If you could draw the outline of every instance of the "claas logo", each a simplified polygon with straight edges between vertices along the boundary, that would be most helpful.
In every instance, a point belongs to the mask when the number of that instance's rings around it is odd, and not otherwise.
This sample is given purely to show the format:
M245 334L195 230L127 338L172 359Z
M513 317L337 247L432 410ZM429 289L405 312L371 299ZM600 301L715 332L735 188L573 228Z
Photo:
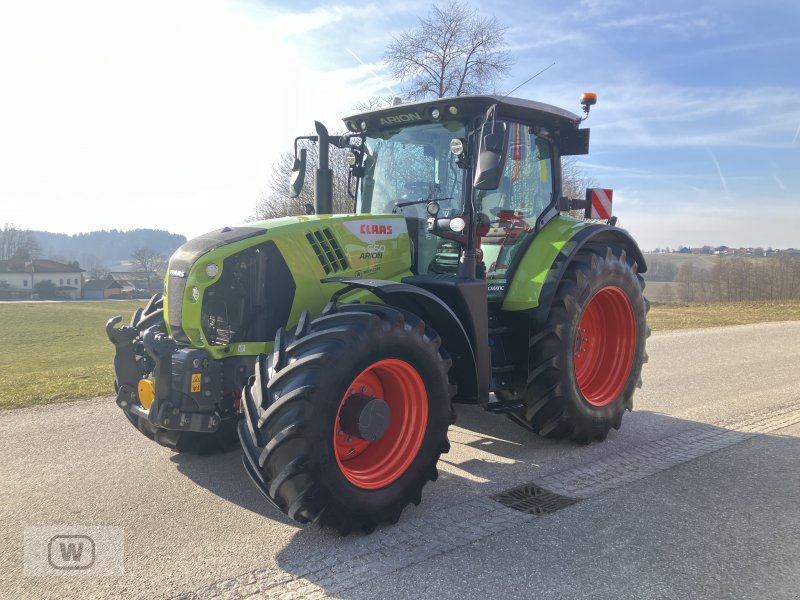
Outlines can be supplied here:
M392 235L392 225L363 224L363 222L360 226L360 234L386 235Z

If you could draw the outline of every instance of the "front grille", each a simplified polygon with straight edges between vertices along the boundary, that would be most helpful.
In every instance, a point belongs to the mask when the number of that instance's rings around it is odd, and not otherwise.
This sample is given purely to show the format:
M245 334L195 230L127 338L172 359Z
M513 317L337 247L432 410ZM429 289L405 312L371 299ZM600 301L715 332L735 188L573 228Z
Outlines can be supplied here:
M340 246L334 237L330 229L327 228L307 233L306 236L322 267L326 274L334 273L340 271L346 270L348 266L345 256Z
M182 316L184 296L190 270L199 257L219 247L253 237L265 234L266 229L255 227L226 227L220 230L216 230L189 241L180 247L171 257L168 268L169 272L167 283L167 297L168 312L167 317L173 338L180 343L187 344L191 342L182 328Z
M202 327L209 344L219 346L248 341L273 341L277 329L286 324L293 303L296 286L287 264L272 240L239 252L224 259L222 272L217 281L205 289L202 305Z
M189 340L182 328L182 308L185 290L187 283L188 271L191 265L185 261L173 259L169 264L169 268L171 272L183 272L184 276L169 274L167 284L167 299L168 313L167 317L173 338L182 343L189 343Z

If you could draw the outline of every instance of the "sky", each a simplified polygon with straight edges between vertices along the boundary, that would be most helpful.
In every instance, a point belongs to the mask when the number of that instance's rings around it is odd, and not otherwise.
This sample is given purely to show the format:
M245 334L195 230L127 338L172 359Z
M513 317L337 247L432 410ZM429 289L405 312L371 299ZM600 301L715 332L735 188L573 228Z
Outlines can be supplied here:
M316 119L336 130L361 100L398 93L402 85L390 78L381 56L391 40L427 14L431 2L276 2L253 0L40 0L0 3L0 223L71 234L102 229L161 228L190 237L249 218L280 154L290 148L295 136L310 133ZM591 127L591 154L580 158L580 167L602 187L614 189L615 213L644 249L704 245L800 247L800 20L800 4L795 0L626 1L622 0L486 0L474 6L508 27L506 41L517 62L495 91L504 94L555 61L555 66L515 91L515 96L549 103L578 113L581 92L596 91L599 100L585 126Z

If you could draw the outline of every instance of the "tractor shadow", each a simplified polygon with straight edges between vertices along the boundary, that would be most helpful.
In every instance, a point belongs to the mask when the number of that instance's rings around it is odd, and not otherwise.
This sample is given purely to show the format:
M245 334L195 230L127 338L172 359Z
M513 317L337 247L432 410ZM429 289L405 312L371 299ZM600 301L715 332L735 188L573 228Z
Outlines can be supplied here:
M268 503L248 477L242 464L241 449L238 444L225 453L209 455L189 453L175 453L170 458L179 472L200 486L220 497L240 507L274 521L300 529L299 525Z
M547 464L545 457L572 458L573 462L592 460L586 457L602 449L610 449L619 445L617 438L622 433L612 431L605 443L580 446L570 442L546 440L525 429L503 416L491 414L476 406L456 405L457 421L450 429L451 451L441 457L439 464L439 479L425 487L421 507L409 506L404 512L402 522L410 513L423 514L430 508L448 506L453 498L461 498L463 494L482 495L508 487L521 478L535 479L541 464ZM330 532L316 528L305 528L290 519L266 500L251 482L241 463L241 448L237 445L225 453L207 455L192 453L175 453L169 458L178 471L199 486L238 506L261 516L297 529L304 537L322 535L327 538ZM641 423L632 427L629 421L633 415L628 414L622 429L627 437L634 435L631 430L644 424L648 428L672 430L664 424L673 419L652 413L633 413ZM359 534L351 534L350 540L357 538ZM338 540L339 536L332 534L332 539Z
M270 504L261 494L249 479L242 464L241 448L237 445L225 453L219 454L173 453L169 459L176 467L178 471L197 485L238 506L259 515L302 531L306 530ZM484 454L514 459L529 450L530 443L538 440L537 436L501 416L492 415L476 407L459 407L457 423L451 427L449 436L453 447L465 446L480 449ZM453 476L440 468L440 482L450 480L458 486L459 476ZM469 468L478 472L486 466L482 461L476 461ZM464 440L463 430L474 431L474 439ZM443 455L440 464L448 462L448 455ZM434 486L429 484L424 493ZM318 533L326 530L315 529ZM571 443L566 447L575 447ZM333 539L340 539L335 534ZM548 441L548 445L555 443Z

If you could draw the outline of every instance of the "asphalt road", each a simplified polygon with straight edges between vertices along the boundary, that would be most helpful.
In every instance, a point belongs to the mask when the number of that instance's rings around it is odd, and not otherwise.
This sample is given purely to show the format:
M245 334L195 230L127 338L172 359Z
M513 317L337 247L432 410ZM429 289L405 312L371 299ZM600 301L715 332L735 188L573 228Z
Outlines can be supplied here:
M296 526L264 502L242 470L238 450L214 458L175 454L150 442L129 425L110 398L0 412L0 598L239 598L243 597L432 598L738 598L800 598L800 378L800 322L654 334L648 345L650 360L632 412L606 442L584 447L542 440L504 419L472 407L458 408L458 423L451 430L452 451L440 461L440 480L425 487L421 506L407 508L399 525L379 528L373 535L340 538L327 531ZM95 567L65 576L26 576L24 542L26 529L48 526L122 529L124 537L123 575L99 576ZM550 515L535 516L506 508L490 498L499 492L530 482L579 501Z

